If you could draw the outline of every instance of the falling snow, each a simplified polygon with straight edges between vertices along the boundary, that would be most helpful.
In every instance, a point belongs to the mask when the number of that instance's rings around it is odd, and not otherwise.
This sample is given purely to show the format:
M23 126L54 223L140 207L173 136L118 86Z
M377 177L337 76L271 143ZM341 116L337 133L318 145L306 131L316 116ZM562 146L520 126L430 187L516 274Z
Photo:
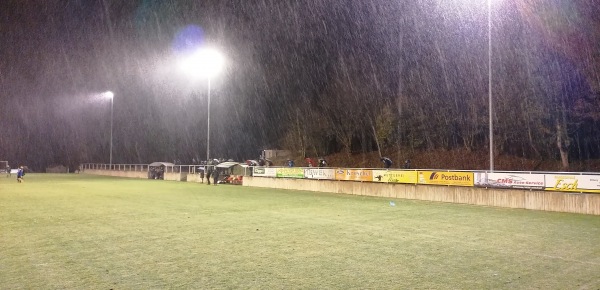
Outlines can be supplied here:
M581 160L600 159L600 6L593 0L569 1L548 0L518 1L494 0L485 1L447 0L251 1L167 1L67 0L26 1L6 0L0 2L0 159L42 171L46 166L60 164L73 167L85 162L109 162L111 105L101 92L114 91L113 163L145 163L177 160L186 164L206 157L207 114L210 109L211 156L243 160L256 158L260 148L287 148L311 156L323 156L338 152L372 152L384 148L488 150L488 83L491 72L495 153L536 159ZM177 69L181 56L197 46L209 46L220 51L225 59L223 70L209 81L201 78L192 79ZM491 68L487 63L491 43ZM208 109L208 91L212 102Z

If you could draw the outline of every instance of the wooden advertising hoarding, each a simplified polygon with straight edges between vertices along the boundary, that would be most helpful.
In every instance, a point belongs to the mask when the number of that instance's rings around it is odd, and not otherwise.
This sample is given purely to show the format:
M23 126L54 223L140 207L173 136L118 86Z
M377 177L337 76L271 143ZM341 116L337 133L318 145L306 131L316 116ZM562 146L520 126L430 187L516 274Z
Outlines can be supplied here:
M421 184L443 185L462 186L474 186L474 176L473 172L446 171L418 171L418 183Z
M559 174L545 174L545 190L552 191L580 192L596 193L600 193L600 175L581 175Z
M253 176L262 177L276 177L276 168L264 167L254 167L253 172Z
M391 170L373 170L373 182L397 183L410 183L414 184L417 183L417 171L413 171Z
M304 170L303 168L291 167L284 167L282 168L277 168L276 171L276 177L281 178L304 178Z
M531 174L509 173L476 172L475 175L475 186L484 187L507 188L534 189L544 189L545 183L545 174Z
M371 182L373 179L373 172L372 170L360 169L336 169L335 172L335 179L337 180L360 181L367 181Z
M335 179L335 170L330 168L304 168L304 177L308 179L331 180Z

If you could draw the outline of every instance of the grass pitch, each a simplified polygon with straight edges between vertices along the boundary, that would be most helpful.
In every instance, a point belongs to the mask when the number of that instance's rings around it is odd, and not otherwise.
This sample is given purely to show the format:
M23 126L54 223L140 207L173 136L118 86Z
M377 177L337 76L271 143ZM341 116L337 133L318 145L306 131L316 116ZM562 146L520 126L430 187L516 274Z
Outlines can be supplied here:
M600 289L600 217L594 216L355 196L222 185L216 186L192 183L103 177L86 175L27 174L23 184L18 184L14 175L10 178L0 177L0 289L151 289L174 288L200 289L213 288L263 289L527 289Z

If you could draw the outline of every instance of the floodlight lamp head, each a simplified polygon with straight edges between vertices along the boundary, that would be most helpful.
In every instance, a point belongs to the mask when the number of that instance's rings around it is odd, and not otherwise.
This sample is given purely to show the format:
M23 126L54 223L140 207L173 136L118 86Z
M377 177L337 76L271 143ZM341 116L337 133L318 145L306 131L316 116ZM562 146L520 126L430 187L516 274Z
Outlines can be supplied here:
M211 78L217 75L221 71L223 66L224 60L223 56L217 51L213 49L209 48L201 48L193 53L187 57L181 60L180 65L181 68L184 72L193 77L204 78Z

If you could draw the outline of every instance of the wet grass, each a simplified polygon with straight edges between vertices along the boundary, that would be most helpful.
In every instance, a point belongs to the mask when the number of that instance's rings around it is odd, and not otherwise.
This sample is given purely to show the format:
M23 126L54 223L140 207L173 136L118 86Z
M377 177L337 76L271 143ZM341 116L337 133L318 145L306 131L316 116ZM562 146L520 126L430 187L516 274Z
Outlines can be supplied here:
M25 183L17 184L15 178L0 178L0 289L140 289L175 288L202 289L213 288L270 289L294 288L323 289L410 289L600 289L600 217L583 215L482 207L395 199L392 207L389 199L308 192L276 190L223 185L213 186L192 183L114 178L84 175L27 174Z

